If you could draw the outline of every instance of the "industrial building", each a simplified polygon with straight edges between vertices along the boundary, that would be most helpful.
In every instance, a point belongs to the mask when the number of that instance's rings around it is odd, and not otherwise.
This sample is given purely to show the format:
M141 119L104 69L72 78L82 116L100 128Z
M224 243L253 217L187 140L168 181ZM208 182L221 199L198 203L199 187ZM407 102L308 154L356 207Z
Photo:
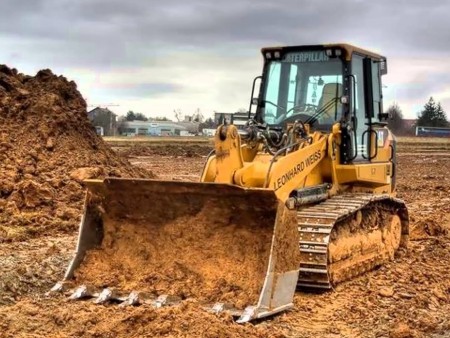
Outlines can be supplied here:
M158 136L189 136L189 131L187 127L176 123L171 121L145 121L135 120L133 121L125 121L121 122L119 129L119 133L122 135L133 136L137 135Z

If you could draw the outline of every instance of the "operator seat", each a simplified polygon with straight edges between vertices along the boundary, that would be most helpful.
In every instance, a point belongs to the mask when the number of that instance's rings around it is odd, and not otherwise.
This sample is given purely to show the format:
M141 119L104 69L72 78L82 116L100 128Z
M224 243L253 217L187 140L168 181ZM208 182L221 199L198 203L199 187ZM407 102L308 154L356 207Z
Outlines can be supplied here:
M342 84L338 83L328 83L324 85L322 91L322 95L318 103L317 111L321 111L323 108L323 113L319 116L318 120L319 124L328 125L332 125L335 121L339 120L342 113L342 104L340 101L340 97L342 96L343 88Z

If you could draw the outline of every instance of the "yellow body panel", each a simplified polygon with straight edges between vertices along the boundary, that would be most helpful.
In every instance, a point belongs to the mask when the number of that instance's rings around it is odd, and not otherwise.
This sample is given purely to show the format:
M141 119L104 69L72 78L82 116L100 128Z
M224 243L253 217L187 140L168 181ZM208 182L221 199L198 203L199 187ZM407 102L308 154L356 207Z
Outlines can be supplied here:
M371 183L375 185L383 184L381 185L390 184L390 176L389 176L391 165L390 163L363 163L365 164L342 165L337 165L336 168L337 178L340 184L355 182Z
M391 185L392 165L390 161L393 155L390 143L394 137L385 127L377 131L379 136L373 138L371 153L374 157L371 161L357 162L350 164L340 164L339 152L340 138L339 124L336 124L328 135L318 131L310 134L310 139L297 150L285 154L281 152L274 155L264 151L260 145L252 145L242 144L237 128L232 125L222 126L218 128L215 138L215 154L208 159L201 180L205 182L226 183L248 188L255 188L273 190L280 201L286 202L292 192L297 189L316 186L325 183L330 183L329 196L334 195L342 191L361 191L375 193L393 193Z
M326 137L322 137L320 140L306 147L283 157L273 164L271 172L269 173L270 177L267 187L274 190L280 200L286 200L294 189L306 187L306 180L310 174L317 166L326 155ZM312 181L309 185L316 185L323 182Z

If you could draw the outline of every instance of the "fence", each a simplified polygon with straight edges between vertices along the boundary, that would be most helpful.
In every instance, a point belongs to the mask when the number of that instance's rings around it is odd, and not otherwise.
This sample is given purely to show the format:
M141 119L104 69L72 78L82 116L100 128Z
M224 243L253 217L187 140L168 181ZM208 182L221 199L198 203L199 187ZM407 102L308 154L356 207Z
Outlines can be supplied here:
M417 126L416 129L416 136L420 136L439 137L450 137L450 128L432 127L425 127Z

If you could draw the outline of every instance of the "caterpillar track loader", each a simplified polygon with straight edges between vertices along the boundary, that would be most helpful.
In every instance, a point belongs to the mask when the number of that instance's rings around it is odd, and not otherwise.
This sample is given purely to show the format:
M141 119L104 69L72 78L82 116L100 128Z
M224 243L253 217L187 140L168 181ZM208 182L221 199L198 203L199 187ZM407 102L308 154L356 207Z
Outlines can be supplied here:
M392 259L399 249L408 245L408 213L404 202L396 198L396 141L388 127L382 105L381 76L387 73L386 57L346 44L262 48L264 63L262 74L254 80L248 118L239 128L226 122L218 127L214 139L214 149L207 160L199 183L113 178L86 181L87 193L76 252L63 280L51 290L66 293L72 299L94 299L95 303L116 302L126 305L162 306L176 304L188 298L215 312L227 311L243 322L270 315L291 308L296 288L328 290L338 283L361 274ZM259 81L259 95L254 96Z

